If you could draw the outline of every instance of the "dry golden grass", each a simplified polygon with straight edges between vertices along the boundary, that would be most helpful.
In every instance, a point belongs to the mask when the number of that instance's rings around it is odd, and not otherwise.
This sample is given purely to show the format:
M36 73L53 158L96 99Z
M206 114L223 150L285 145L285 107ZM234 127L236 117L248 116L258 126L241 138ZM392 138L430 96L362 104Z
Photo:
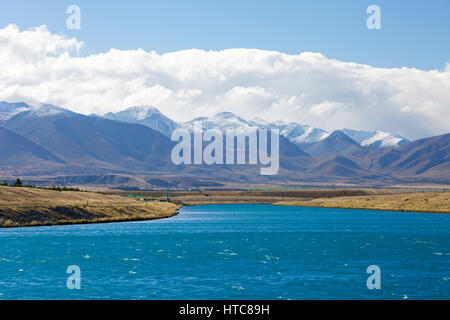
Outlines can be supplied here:
M113 195L107 195L96 193L68 191L63 192L30 188L16 188L0 186L0 227L9 227L39 225L90 223L147 220L169 217L175 215L180 206L172 203L160 202L144 202L125 197Z
M450 213L450 192L444 192L440 193L434 192L427 192L421 193L418 192L414 193L397 194L385 195L379 195L357 196L352 197L324 198L302 201L280 201L273 204L278 205L301 206L312 207L347 208L360 209L391 210L396 211L434 212L439 213Z

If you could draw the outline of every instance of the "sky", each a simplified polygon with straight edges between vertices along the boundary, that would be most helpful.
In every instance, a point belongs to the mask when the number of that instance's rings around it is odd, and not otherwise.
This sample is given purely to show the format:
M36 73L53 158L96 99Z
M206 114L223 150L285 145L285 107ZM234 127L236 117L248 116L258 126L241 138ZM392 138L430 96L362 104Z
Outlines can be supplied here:
M53 103L87 114L121 110L126 107L143 104L153 105L177 121L191 120L194 116L208 115L224 111L232 111L242 116L296 121L330 130L346 127L361 129L396 131L410 138L414 138L449 132L450 102L450 0L415 1L347 0L297 1L234 0L222 1L137 1L30 1L16 0L0 3L0 100ZM381 30L369 30L366 25L368 5L379 5L381 12ZM66 26L68 5L78 5L81 10L81 29L69 30Z
M319 52L330 58L372 65L376 67L413 67L423 69L442 69L449 60L450 44L450 2L446 0L415 1L393 0L330 0L306 1L228 0L224 1L196 0L187 1L183 0L145 1L138 0L108 1L15 0L1 3L0 8L0 28L12 23L18 25L21 29L45 25L54 33L76 37L86 44L84 55L107 51L111 48L152 50L162 53L194 48L208 50L221 50L231 48L253 48L279 51L284 53L295 54L306 51ZM380 7L382 16L382 29L374 31L366 29L366 8L373 3ZM82 26L80 30L67 30L66 25L66 8L72 4L79 5L82 15Z

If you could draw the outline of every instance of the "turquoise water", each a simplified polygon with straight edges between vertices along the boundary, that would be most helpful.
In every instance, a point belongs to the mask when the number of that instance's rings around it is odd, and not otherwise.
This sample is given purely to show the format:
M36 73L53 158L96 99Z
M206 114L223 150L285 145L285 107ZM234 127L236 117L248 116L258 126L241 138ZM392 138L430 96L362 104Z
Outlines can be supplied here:
M0 299L355 299L450 299L450 215L360 210L288 207L264 205L204 205L182 208L178 216L162 220L141 222L4 229L0 229ZM369 265L378 265L381 270L381 290L368 290L366 284L367 276L366 270ZM78 265L81 270L81 290L69 290L66 285L67 275L66 270L69 265Z

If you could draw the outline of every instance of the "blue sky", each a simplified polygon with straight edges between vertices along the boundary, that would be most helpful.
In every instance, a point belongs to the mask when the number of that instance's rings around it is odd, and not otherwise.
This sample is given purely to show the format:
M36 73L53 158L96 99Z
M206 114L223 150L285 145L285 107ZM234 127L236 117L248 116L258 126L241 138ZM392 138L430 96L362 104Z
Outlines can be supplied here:
M367 64L378 67L412 67L422 69L443 69L450 60L450 0L414 1L350 0L294 1L236 0L218 1L205 0L179 1L172 0L156 1L129 0L125 1L31 1L15 0L0 4L0 29L13 22L23 29L45 24L51 32L75 37L85 43L84 55L108 51L110 48L155 50L159 53L195 48L210 50L233 48L256 48L294 54L305 51L320 52L329 58ZM82 13L82 30L66 30L66 7L71 4L79 5ZM367 30L366 25L366 7L376 3L381 9L382 30Z

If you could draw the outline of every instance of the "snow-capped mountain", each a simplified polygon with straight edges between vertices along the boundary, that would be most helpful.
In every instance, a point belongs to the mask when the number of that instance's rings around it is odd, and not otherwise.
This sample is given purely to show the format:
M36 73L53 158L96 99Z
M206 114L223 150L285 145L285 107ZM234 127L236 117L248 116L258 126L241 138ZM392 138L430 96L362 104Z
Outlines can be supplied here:
M260 128L271 128L274 126L268 125L263 125L254 121L246 120L230 112L222 112L210 117L199 117L184 123L179 127L192 132L194 131L194 123L202 121L202 129L205 130L214 129L223 132L227 129L234 129L237 134L245 134L249 132L254 131ZM294 144L290 142L287 138L280 137L279 146L280 157L305 156L309 156L307 154ZM251 146L249 146L249 150L251 150Z
M31 106L24 103L19 103L17 108L13 111L5 115L1 120L7 121L14 118L29 119L35 119L47 117L58 116L64 116L69 117L77 114L67 109L52 105L48 104L42 104L35 106Z
M326 130L306 125L302 125L294 122L290 122L286 123L281 121L277 121L269 124L272 127L280 128L280 134L288 139L297 145L310 144L316 143L325 139L330 136L330 133ZM347 129L342 129L343 133L363 147L382 148L396 146L400 146L411 142L399 134L380 131L367 131Z
M230 112L223 112L215 115L211 117L199 117L187 122L183 123L180 127L191 131L193 130L194 122L202 121L202 128L205 130L212 129L216 129L220 131L224 131L226 129L234 129L238 132L247 132L262 127L257 123L252 121L248 121Z
M241 132L245 132L258 128L279 129L280 135L286 138L291 142L298 146L307 148L312 144L322 141L330 136L329 132L323 129L307 125L303 125L295 122L284 122L282 121L268 122L262 119L256 118L253 120L246 120L230 112L223 112L210 117L200 117L184 123L180 126L189 130L193 130L193 123L196 121L202 121L204 130L214 128L222 131L228 128L232 128ZM339 131L353 140L362 147L382 148L394 146L402 146L410 141L398 134L380 131L368 131L344 129Z
M397 133L392 133L380 131L366 131L346 129L341 130L348 136L364 147L369 147L382 148L396 146L400 146L411 142Z
M0 120L6 120L10 118L12 116L17 113L25 110L31 107L25 103L22 102L18 103L14 103L0 102Z
M164 115L157 109L151 106L135 106L116 113L108 113L102 116L108 119L113 120L144 125L169 137L174 129L179 126L176 122L170 119Z
M302 125L294 122L290 122L286 123L281 121L277 121L269 124L269 126L280 129L280 134L288 139L293 143L297 144L297 145L314 143L324 139L329 136L328 132L322 129L306 125Z
M319 156L320 155L344 155L361 148L359 144L347 135L341 130L336 130L319 141L309 144L302 144L303 149L311 155Z
M33 106L20 112L20 114L25 114L29 117L39 118L43 117L60 116L73 116L78 114L67 109L52 105L48 104L43 104L38 106Z
M268 122L262 119L256 118L253 120L246 120L230 112L222 112L210 117L200 117L184 123L180 126L192 131L194 122L198 121L202 121L204 130L213 128L222 131L228 128L236 129L239 132L245 132L259 128L274 129L279 129L280 135L286 138L294 144L313 143L321 140L325 138L330 134L327 131L317 128L292 122L287 123L280 121L272 122Z
M56 106L44 104L40 106L31 107L15 114L8 119L1 122L1 126L13 133L3 132L3 137L9 137L10 143L3 146L3 150L16 150L22 154L24 146L30 146L31 155L38 155L41 160L45 152L37 147L38 146L48 151L54 157L44 156L48 159L59 159L65 165L74 165L74 170L78 172L88 172L93 168L100 166L112 170L123 170L122 168L133 168L133 170L142 170L160 165L162 161L170 165L170 139L160 133L145 126L126 123L121 121L113 121L100 117L92 117L73 112ZM10 149L17 142L23 147Z
M258 128L279 129L280 135L286 138L292 143L304 149L329 137L330 133L323 129L307 125L303 125L295 122L285 122L281 121L269 122L261 119L247 120L230 112L222 112L210 117L201 117L179 124L162 114L157 108L150 106L135 106L116 113L108 113L103 116L108 119L113 120L144 125L163 134L169 138L173 130L180 127L192 130L194 121L203 121L203 130L214 128L222 131L228 128L236 129L239 132L247 132ZM399 134L380 131L373 131L355 130L347 128L340 130L346 135L362 147L379 148L401 146L411 142ZM70 116L74 113L63 108L47 104L42 104L38 106L31 106L23 102L15 103L0 102L0 121L5 121L12 117L17 115L29 117L42 117L62 115Z

